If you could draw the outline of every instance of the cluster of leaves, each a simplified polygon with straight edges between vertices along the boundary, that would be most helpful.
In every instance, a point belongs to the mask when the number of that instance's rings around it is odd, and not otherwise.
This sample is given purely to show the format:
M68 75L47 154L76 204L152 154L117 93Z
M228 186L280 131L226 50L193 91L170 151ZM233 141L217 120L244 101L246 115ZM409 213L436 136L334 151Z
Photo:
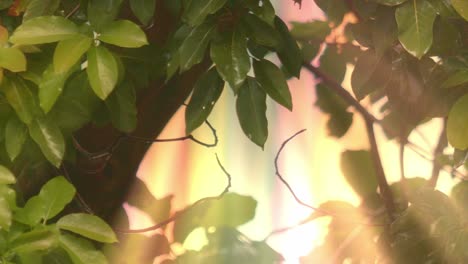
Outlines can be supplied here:
M71 263L75 264L94 263L108 263L102 252L96 249L91 240L104 243L112 243L117 242L116 236L110 227L102 220L96 216L82 213L77 213L65 215L56 219L60 212L71 202L75 195L75 188L63 176L54 177L43 186L38 195L31 197L22 208L17 206L16 199L16 191L9 186L15 183L15 176L6 168L0 165L0 263Z

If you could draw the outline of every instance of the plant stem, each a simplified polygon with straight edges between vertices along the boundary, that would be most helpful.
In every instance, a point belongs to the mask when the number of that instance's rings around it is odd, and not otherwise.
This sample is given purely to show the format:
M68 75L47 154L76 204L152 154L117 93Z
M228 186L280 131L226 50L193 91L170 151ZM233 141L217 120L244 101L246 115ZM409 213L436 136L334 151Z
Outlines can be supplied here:
M440 134L438 142L433 154L434 159L433 163L433 167L431 177L428 183L430 187L435 188L440 172L443 166L442 165L437 158L439 155L443 153L443 151L447 145L446 128L446 119L444 119L442 130Z

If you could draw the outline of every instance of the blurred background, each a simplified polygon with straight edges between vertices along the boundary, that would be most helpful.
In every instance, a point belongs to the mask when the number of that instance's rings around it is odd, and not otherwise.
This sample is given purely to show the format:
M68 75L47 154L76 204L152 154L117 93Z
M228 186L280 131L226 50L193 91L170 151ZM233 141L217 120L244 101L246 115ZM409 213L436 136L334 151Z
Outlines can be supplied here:
M255 219L239 229L251 239L261 240L267 237L273 230L294 225L308 217L312 211L296 202L288 190L275 176L274 159L282 143L293 134L302 129L308 129L288 144L283 151L278 164L281 172L301 199L306 203L317 206L328 200L343 200L358 205L359 199L345 181L340 170L339 159L341 152L346 149L368 149L366 132L362 122L356 114L352 127L342 139L329 138L325 123L328 117L324 115L314 106L315 100L314 84L318 81L309 73L303 70L300 80L291 79L289 83L293 99L294 108L292 112L268 100L269 136L264 151L249 141L238 124L235 108L235 102L232 91L226 88L208 119L216 129L220 140L219 145L214 148L205 148L190 141L166 143L158 143L150 149L141 165L138 175L147 185L156 198L162 198L168 195L174 195L172 202L173 210L178 210L204 197L218 195L226 186L226 177L216 161L215 152L219 157L221 162L232 177L232 191L253 197L258 201ZM299 257L306 255L316 246L320 244L327 231L328 218L322 218L280 234L272 236L268 239L269 245L285 257L288 264L299 263ZM278 14L286 21L307 21L320 19L323 15L312 0L304 0L301 8L289 0L271 0ZM391 182L399 179L398 145L393 142L387 142L381 131L377 131L380 150L387 176ZM421 134L430 139L438 139L441 123L439 119L422 126L415 135L411 135L410 140L431 153L436 143L427 141ZM418 176L428 178L432 168L430 163L408 149L405 154L405 170L408 177ZM185 132L184 107L173 118L160 137L169 138L183 136ZM137 209L125 206L131 217L131 228L143 228L153 224L149 218ZM447 192L452 185L451 176L442 171L437 189ZM206 127L201 127L195 132L195 136L205 142L212 142L213 138L210 130ZM188 239L185 246L196 249L204 245L203 236L195 234Z

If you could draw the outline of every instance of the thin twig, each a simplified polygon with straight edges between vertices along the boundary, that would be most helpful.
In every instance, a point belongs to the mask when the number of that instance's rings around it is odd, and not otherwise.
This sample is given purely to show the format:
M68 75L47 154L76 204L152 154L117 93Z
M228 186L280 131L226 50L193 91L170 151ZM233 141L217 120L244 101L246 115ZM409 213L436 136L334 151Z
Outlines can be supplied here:
M227 178L227 184L223 191L217 196L211 197L206 197L199 200L182 210L177 212L172 216L167 219L152 226L146 228L138 229L114 229L116 232L125 234L138 233L143 233L156 230L164 227L170 223L175 221L179 218L193 209L198 205L205 202L209 201L218 200L222 198L226 193L228 193L231 186L232 178L231 176L224 167L220 161L217 154L215 154L218 164L226 176Z
M74 199L83 210L89 214L95 214L94 212L86 202L77 189ZM67 166L63 163L61 166L61 169L65 177L70 183L74 185L66 167Z
M73 10L68 14L64 17L68 19L71 15L72 16L76 11L78 11L80 7L80 3L78 4L77 4Z
M439 137L438 142L433 154L434 159L432 172L431 177L428 183L430 187L435 188L440 172L443 166L442 165L437 159L438 156L440 156L447 145L446 124L446 119L444 119L442 130Z

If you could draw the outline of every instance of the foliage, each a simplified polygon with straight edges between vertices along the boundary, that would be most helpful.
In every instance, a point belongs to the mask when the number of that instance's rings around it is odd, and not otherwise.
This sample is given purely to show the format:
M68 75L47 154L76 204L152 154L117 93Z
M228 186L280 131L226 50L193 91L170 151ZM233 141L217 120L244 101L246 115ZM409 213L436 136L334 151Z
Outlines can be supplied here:
M71 263L105 263L106 259L90 240L102 243L117 242L113 231L102 219L111 222L125 201L146 211L161 228L173 221L172 237L165 232L149 237L141 235L122 235L129 240L105 246L106 254L134 248L137 241L149 242L150 247L124 259L130 263L150 263L156 256L168 255L170 243L183 243L190 233L199 227L205 230L209 243L202 249L167 258L164 262L193 263L276 263L283 258L263 241L252 241L235 229L254 217L256 204L252 198L224 191L221 196L196 203L171 216L171 198L156 199L143 184L135 180L134 172L148 147L151 142L191 93L185 114L187 137L178 140L194 139L190 134L205 122L227 84L236 97L236 111L241 128L252 142L263 148L268 138L266 100L271 99L292 112L293 102L286 79L301 76L306 69L322 81L315 88L317 100L315 105L330 117L327 124L330 136L341 138L347 133L357 113L364 117L371 146L369 150L347 150L342 153L341 165L346 179L362 200L360 207L332 200L317 208L309 220L325 215L333 218L325 242L306 258L322 263L332 257L334 261L393 263L438 262L465 263L468 257L464 249L468 240L466 226L466 178L454 188L450 198L434 189L440 169L449 167L455 175L468 158L468 69L466 44L468 40L468 7L465 0L314 0L326 16L325 21L291 22L291 32L268 0L81 0L0 0L0 165L0 232L2 263ZM381 126L389 140L396 138L403 148L409 144L408 137L418 126L434 118L446 119L440 142L434 154L434 171L429 182L419 178L406 178L402 169L402 181L388 185L381 165L373 126ZM134 188L146 204L127 198L131 183L136 183ZM351 64L351 95L341 86ZM86 199L74 198L77 189ZM59 171L68 178L54 177ZM282 66L272 62L275 55ZM379 103L378 114L371 114ZM97 215L83 214L93 210ZM373 248L383 249L374 254Z

